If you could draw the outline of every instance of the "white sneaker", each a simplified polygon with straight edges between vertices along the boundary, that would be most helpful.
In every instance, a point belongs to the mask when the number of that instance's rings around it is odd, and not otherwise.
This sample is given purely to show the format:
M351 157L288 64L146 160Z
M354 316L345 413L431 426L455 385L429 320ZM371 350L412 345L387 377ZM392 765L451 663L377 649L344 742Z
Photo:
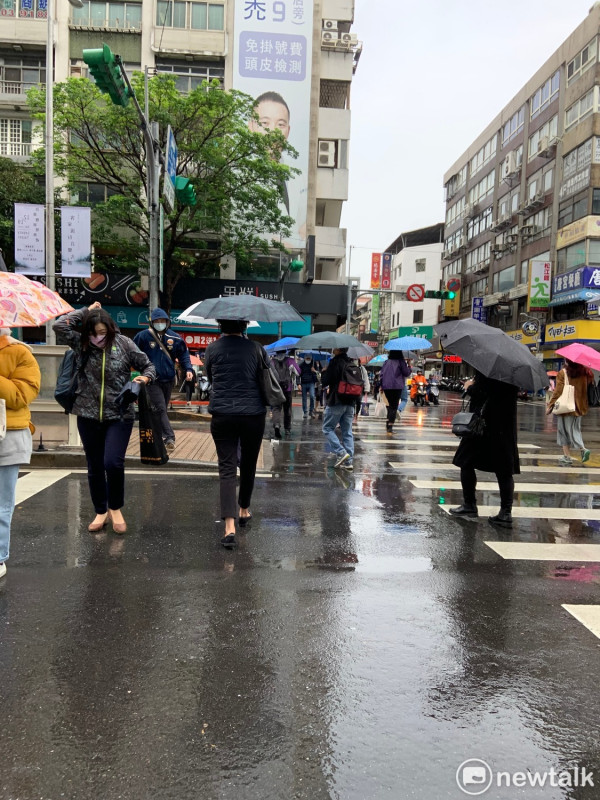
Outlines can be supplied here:
M350 455L346 452L344 454L337 459L334 465L334 468L338 468L341 466L350 459Z
M6 575L7 569L6 565L3 561L1 564L0 562L0 578Z
M166 440L165 445L167 452L173 452L175 448L175 441L173 440Z

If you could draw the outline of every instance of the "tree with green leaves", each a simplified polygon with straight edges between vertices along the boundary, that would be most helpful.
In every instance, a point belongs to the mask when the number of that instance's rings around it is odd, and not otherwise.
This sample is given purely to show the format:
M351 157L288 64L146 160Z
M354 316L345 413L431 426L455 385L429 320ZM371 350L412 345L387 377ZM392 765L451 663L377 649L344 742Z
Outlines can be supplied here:
M14 260L14 203L24 203L42 204L46 201L44 188L37 180L31 169L8 158L0 157L0 249L3 253L6 264L10 265Z
M265 254L282 248L281 241L290 236L291 221L281 204L284 181L299 171L282 163L282 154L297 155L279 131L250 131L249 124L255 117L252 98L236 91L225 92L217 81L207 82L185 95L177 90L173 76L159 74L149 79L149 119L158 123L161 149L166 152L167 125L171 125L178 147L177 174L188 178L196 191L196 206L184 206L177 200L171 214L165 207L163 304L170 310L173 290L183 275L218 276L221 258L231 255L251 271L257 254ZM92 223L92 239L97 253L102 254L105 267L145 272L148 264L148 227L146 189L146 156L139 120L131 102L126 109L109 102L89 79L73 78L54 86L55 171L73 197L84 184L100 184L107 188L104 201L95 206ZM45 90L33 89L27 95L34 118L45 122ZM143 106L144 75L136 72L131 82ZM44 150L34 150L34 164L43 172ZM87 198L80 193L79 205L87 205Z

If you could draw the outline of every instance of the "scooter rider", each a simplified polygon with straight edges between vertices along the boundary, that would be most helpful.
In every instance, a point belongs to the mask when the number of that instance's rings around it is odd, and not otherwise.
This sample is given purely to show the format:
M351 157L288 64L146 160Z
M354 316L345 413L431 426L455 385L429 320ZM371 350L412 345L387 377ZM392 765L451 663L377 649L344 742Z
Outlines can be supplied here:
M427 381L421 369L419 369L416 376L414 376L411 385L411 400L416 404L419 394L419 386L423 386L423 390L421 395L424 399L425 404L429 405L427 397L426 388Z
M186 379L191 380L195 377L187 346L183 338L169 327L170 321L169 315L162 309L156 308L151 311L148 329L140 332L134 337L134 342L150 359L156 369L157 379L147 389L152 408L160 422L167 450L172 451L175 447L175 434L168 418L167 410L169 405L176 371L174 362L178 361L186 371Z

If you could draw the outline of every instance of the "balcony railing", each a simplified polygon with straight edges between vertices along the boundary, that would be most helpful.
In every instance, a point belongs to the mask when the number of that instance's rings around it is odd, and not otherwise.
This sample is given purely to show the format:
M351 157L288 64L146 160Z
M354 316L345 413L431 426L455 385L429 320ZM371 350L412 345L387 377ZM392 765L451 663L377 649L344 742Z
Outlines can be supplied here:
M23 95L31 88L44 85L42 84L18 81L9 81L0 79L0 95Z
M32 143L14 142L4 142L0 141L0 156L11 157L29 157L32 150Z
M98 29L102 30L107 29L126 31L141 31L142 25L140 20L121 20L117 18L109 19L95 19L76 19L70 21L70 26L74 28L93 29Z

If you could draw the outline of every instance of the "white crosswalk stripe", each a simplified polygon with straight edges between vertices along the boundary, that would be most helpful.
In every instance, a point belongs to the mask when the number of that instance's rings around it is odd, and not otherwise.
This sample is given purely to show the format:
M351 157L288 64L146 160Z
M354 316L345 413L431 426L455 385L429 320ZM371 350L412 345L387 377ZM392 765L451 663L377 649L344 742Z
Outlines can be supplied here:
M18 478L16 489L16 505L22 503L31 497L59 481L70 474L71 470L63 470L54 469L50 470L33 470Z
M596 475L600 475L600 468L594 467L578 467L572 466L568 467L558 466L536 466L522 465L521 470L521 474L526 473L548 473L566 475L579 474ZM457 468L449 462L445 463L409 462L400 462L394 461L389 463L393 469L401 470L428 471L452 471L455 475Z
M593 496L600 493L600 484L564 484L528 483L515 481L515 493L541 493L554 494L559 493L588 495ZM460 481L432 481L412 479L410 482L416 489L458 490L462 489ZM498 493L499 489L496 481L478 481L477 490Z
M600 639L600 605L568 604L563 604L562 607L564 609L583 625L592 633Z
M581 508L542 507L536 506L513 506L512 514L515 519L574 520L600 520L600 509ZM498 513L498 506L484 506L478 505L479 516L484 519ZM448 506L440 504L439 508L449 514L450 510ZM598 546L600 555L600 544Z
M600 544L545 543L486 541L485 544L506 560L526 560L590 562L600 562Z
M390 448L398 448L414 449L423 446L436 446L442 448L452 448L456 449L459 440L454 436L440 436L440 438L435 440L418 440L420 439L401 441L392 441L384 439L380 440L369 440L367 444L386 444L390 449L389 452L396 452L398 451ZM541 449L539 445L525 443L518 445L519 450L537 450Z

